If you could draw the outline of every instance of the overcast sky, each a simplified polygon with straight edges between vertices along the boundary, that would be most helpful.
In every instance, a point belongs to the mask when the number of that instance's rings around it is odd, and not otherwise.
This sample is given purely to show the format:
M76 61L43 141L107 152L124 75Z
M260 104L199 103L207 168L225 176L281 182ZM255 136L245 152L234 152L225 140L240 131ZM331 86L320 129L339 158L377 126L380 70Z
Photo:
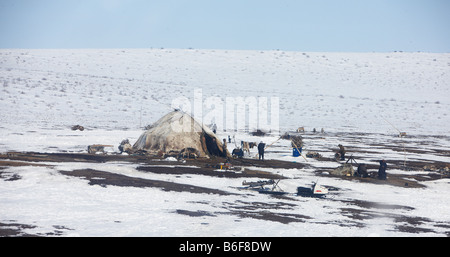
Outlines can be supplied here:
M378 52L399 51L450 52L450 0L0 0L0 48L182 48L213 49L268 50L343 52Z

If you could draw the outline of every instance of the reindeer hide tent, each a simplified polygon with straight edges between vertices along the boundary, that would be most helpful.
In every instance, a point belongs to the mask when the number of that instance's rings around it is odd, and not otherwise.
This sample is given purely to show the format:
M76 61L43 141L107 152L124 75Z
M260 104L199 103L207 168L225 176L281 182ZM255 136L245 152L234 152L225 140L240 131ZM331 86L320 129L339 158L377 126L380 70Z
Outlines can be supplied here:
M200 157L207 157L216 156L229 157L230 155L226 148L224 149L222 142L209 128L199 123L187 113L180 111L173 111L160 119L141 135L133 146L133 151L144 150L152 154L158 154L179 153L188 149L195 152Z

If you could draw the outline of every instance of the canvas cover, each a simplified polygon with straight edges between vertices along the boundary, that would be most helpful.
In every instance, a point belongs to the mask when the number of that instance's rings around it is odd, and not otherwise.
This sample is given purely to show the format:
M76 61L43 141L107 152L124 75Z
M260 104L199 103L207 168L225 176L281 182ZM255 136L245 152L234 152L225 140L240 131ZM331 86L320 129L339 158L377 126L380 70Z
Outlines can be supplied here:
M141 135L133 146L133 151L144 150L150 153L157 154L173 152L180 152L187 149L195 149L199 157L205 157L218 156L229 157L230 155L226 149L224 149L222 142L209 128L199 123L187 113L180 111L173 111L163 117L155 123L146 131Z

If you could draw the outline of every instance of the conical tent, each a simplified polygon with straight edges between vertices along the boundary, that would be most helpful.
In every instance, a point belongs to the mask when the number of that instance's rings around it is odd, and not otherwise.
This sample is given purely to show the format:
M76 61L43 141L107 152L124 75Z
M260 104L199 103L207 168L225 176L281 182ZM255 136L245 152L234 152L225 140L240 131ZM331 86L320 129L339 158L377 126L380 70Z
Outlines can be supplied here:
M187 113L180 111L173 111L163 117L155 123L146 131L142 134L133 146L134 151L144 150L150 153L157 154L175 152L181 152L186 149L195 150L199 157L205 157L216 156L229 157L230 155L226 148L224 149L222 142L209 128L199 123Z

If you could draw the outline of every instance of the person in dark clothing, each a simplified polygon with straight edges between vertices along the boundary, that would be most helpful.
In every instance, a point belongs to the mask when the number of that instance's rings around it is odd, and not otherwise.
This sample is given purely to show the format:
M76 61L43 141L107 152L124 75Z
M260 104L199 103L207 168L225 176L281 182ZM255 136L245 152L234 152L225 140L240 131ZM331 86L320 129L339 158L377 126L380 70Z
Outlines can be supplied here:
M387 164L384 159L380 161L380 166L378 172L378 179L382 180L386 180L387 176L386 174Z
M354 175L358 177L362 177L365 178L369 176L367 170L366 164L359 164L357 170L357 171Z
M339 144L338 147L339 145L339 150L338 152L340 156L340 160L343 161L345 160L345 153L346 153L345 149L343 145Z
M243 150L240 148L235 148L232 152L232 156L234 157L243 158L244 154Z
M260 159L264 160L264 153L265 145L262 141L258 144L258 148L259 160L262 160Z
M222 156L223 153L220 150L217 145L216 138L212 137L211 142L209 145L208 150L210 153L211 154L215 156Z
M223 139L223 150L222 155L223 157L227 157L227 144L226 139Z

